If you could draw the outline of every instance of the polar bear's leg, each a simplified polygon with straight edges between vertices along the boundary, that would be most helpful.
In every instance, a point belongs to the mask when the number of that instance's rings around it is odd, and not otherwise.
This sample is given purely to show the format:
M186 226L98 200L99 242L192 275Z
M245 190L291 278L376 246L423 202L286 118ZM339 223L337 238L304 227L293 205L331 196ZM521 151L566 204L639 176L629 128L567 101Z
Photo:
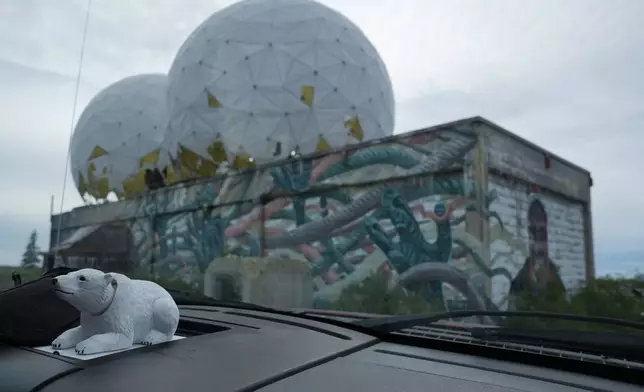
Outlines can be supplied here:
M156 330L152 329L146 336L142 342L141 343L141 344L146 345L152 345L169 341L173 338L172 337L168 338L168 336Z
M94 335L87 339L82 341L76 345L75 349L78 354L91 354L124 349L131 347L133 342L133 338L120 333L109 332L111 333L107 333Z
M81 326L79 326L68 330L64 332L55 339L52 343L52 348L57 349L67 349L73 347L81 341L83 340L84 336Z
M153 305L152 326L151 330L144 339L142 344L147 345L151 345L172 340L177 328L179 319L179 312L177 306L171 298L160 298L155 301Z

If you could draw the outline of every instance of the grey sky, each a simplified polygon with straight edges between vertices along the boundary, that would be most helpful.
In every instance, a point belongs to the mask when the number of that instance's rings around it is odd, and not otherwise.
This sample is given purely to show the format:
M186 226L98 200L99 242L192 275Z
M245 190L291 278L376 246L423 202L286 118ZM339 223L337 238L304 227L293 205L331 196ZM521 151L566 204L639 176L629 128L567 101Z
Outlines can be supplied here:
M644 186L638 182L644 158L640 152L644 131L644 0L450 0L330 0L322 2L344 13L363 29L382 55L391 75L397 101L397 131L403 131L471 115L481 115L590 170L594 176L593 207L598 272L628 272L644 264L644 249L642 245L644 212L639 203ZM0 102L3 114L0 123L0 180L3 185L0 207L0 264L17 262L31 228L39 229L42 247L47 247L49 196L56 193L56 212L59 207L77 67L86 6L86 0L0 0ZM94 0L87 39L79 108L79 112L97 90L127 75L143 72L166 72L179 45L202 20L231 1L180 0ZM81 203L69 177L65 200L65 210Z

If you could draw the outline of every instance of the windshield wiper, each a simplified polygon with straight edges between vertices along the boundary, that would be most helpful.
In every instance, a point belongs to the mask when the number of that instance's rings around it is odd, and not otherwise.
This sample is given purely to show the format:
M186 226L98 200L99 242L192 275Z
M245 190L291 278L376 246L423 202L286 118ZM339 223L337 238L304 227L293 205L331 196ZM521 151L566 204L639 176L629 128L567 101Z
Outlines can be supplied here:
M178 306L200 306L223 307L246 310L259 311L279 315L315 321L350 329L355 330L359 332L368 333L367 329L356 327L356 325L350 322L337 320L320 316L310 315L304 312L285 309L273 308L240 301L219 300L194 292L171 289L166 289L173 298Z
M239 309L261 311L267 311L274 312L275 309L268 307L240 301L219 300L200 294L193 292L166 288L173 298L178 306L214 306L227 307Z
M531 311L455 311L451 312L446 312L426 314L408 315L385 317L379 317L358 321L353 324L370 329L375 332L384 333L394 332L420 325L428 325L439 321L453 319L484 316L495 317L523 317L566 320L601 324L625 327L636 329L644 331L644 323L625 320L607 317L575 315L549 312Z

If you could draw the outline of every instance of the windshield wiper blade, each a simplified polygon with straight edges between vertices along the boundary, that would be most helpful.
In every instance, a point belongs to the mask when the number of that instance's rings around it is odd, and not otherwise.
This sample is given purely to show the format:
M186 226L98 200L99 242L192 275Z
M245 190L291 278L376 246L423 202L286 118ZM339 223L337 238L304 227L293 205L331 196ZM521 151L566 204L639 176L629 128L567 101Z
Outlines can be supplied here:
M458 311L424 314L395 316L387 317L380 317L357 321L355 324L372 330L376 332L385 333L394 332L420 325L425 325L444 320L481 316L500 317L523 317L566 320L602 324L616 326L626 327L640 330L644 330L644 323L625 320L607 317L575 315L549 312L531 311L473 311Z
M295 311L286 309L269 307L246 302L223 300L219 300L194 292L171 289L166 289L171 295L178 306L198 306L225 307L237 309L257 311L309 320L337 326L358 331L364 333L369 333L366 329L357 327L356 325L350 322L308 314L304 311Z
M188 291L172 289L166 289L171 295L175 301L176 304L180 306L215 306L226 307L249 310L264 311L275 311L275 309L268 307L240 301L219 300L200 294Z
M469 330L471 337L481 340L544 346L555 348L571 350L578 350L600 354L613 353L639 359L644 359L644 339L640 336L629 334L599 331L555 330L531 330L511 328L496 328L476 327Z

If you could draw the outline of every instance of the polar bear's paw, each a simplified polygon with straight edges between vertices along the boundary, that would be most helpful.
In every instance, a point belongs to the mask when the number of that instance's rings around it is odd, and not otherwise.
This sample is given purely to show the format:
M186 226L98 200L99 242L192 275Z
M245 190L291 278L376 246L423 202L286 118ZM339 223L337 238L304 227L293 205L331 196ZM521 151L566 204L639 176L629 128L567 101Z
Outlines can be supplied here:
M81 342L76 345L75 350L77 354L86 355L100 353L109 350L99 340L90 338Z
M106 333L92 336L89 338L82 341L76 345L75 350L77 354L86 355L125 349L130 347L132 343L132 340L121 334L115 333Z
M51 347L54 349L67 349L75 346L76 341L69 336L67 336L61 335L52 342Z
M52 342L51 347L54 349L68 349L73 347L82 340L83 336L82 332L81 327L76 327L71 329L64 332L60 335Z
M148 346L153 345L160 343L166 342L171 340L171 338L164 334L156 330L151 330L143 340L140 344Z

